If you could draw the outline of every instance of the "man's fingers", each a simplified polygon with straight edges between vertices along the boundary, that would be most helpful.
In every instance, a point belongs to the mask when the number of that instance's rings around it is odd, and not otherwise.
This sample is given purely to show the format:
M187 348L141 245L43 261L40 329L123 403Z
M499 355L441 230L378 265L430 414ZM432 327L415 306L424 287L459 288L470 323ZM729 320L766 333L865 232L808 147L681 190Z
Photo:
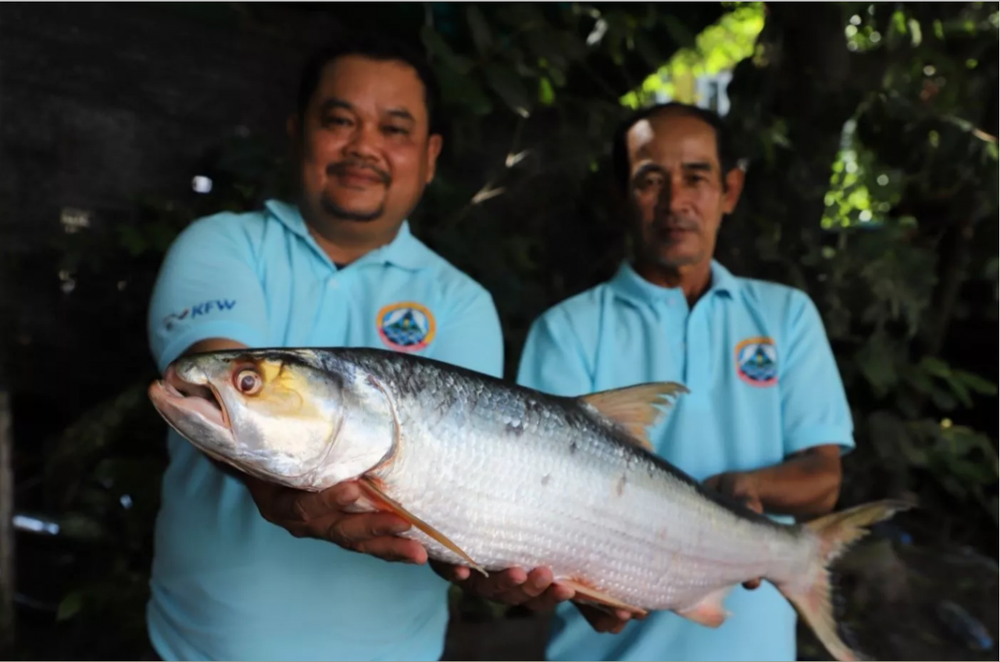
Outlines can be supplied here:
M358 500L361 496L361 488L354 482L346 482L334 486L317 494L326 506L326 510L336 510L348 506Z
M496 599L506 604L513 605L520 605L531 602L546 592L552 582L552 574L549 568L537 568L526 575L523 582L519 582L517 586L498 594Z
M525 606L536 611L547 611L555 608L561 603L572 599L575 595L575 591L567 586L556 583L552 583L542 594L526 602Z
M533 570L528 574L527 579L521 587L525 594L532 598L539 596L549 588L553 580L553 576L551 570L546 567L541 567Z
M340 510L356 501L361 495L360 488L354 483L342 483L326 490L316 493L293 492L294 501L292 505L293 515L297 520L307 522L320 519L342 511Z
M354 549L359 552L378 557L388 561L404 562L422 565L428 560L426 551L417 541L387 536L366 540L356 545Z
M445 579L452 582L459 583L467 582L471 575L471 569L465 566L456 565L434 560L429 560L428 562L433 571L434 571Z
M608 633L619 634L627 624L631 617L631 613L621 610L615 610L616 614L611 614L604 610L590 605L577 604L578 608L595 631L603 633Z
M411 525L405 520L398 516L391 513L361 513L363 514L350 515L336 520L329 529L329 539L336 541L341 541L345 543L357 543L384 536L392 536L400 534L410 529Z
M492 596L498 596L498 599L502 599L507 593L513 590L518 590L528 580L528 575L522 568L510 568L501 573L492 574L485 578L480 575L476 577L477 582L482 585L484 592Z

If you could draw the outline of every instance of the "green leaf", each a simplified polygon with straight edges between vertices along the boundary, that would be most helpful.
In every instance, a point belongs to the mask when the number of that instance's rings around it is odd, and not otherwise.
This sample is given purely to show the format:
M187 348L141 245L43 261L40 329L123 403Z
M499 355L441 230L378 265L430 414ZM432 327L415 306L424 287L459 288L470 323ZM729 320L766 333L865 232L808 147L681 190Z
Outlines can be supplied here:
M539 103L545 106L550 106L554 103L555 97L554 91L551 83L547 77L542 77L539 81Z
M76 591L66 596L60 603L57 612L56 621L65 621L72 618L81 611L83 604L83 597L82 592Z
M473 41L480 55L486 55L489 51L492 45L492 38L489 26L485 18L479 8L474 4L468 6L466 13L467 20L469 24Z
M947 363L935 357L925 357L921 360L920 364L923 369L935 376L946 380L951 378L951 370Z
M965 386L977 393L990 396L997 395L997 389L996 385L974 373L956 369L951 372L952 378L960 382Z
M529 97L521 78L517 76L513 69L500 63L490 63L485 66L486 77L491 87L506 104L515 112L524 117L530 115L531 105Z

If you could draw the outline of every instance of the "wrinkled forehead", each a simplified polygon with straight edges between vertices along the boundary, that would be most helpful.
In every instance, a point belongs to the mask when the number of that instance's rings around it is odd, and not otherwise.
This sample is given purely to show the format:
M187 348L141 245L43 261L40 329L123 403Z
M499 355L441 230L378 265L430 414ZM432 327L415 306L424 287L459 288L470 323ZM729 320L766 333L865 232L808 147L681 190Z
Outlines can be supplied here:
M651 117L645 118L633 125L627 134L627 149L631 174L654 165L669 171L693 167L718 171L719 167L715 132L711 126L696 118L676 113L662 112Z

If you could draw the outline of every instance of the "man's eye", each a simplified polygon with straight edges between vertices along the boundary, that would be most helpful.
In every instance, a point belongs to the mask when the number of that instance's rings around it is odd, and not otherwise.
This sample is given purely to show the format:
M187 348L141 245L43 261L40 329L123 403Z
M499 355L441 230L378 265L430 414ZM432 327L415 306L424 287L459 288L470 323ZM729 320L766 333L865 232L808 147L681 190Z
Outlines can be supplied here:
M328 125L339 126L346 126L350 125L350 120L346 118L337 116L332 116L324 119L324 124Z
M385 126L385 132L396 135L408 135L409 131L405 127L393 126Z

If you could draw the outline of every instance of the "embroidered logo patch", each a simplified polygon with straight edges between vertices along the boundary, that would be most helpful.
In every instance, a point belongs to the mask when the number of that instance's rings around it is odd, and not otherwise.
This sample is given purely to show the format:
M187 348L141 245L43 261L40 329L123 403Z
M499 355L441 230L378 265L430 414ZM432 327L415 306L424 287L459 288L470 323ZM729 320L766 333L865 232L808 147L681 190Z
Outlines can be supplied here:
M376 322L381 339L389 348L400 351L417 351L426 347L432 342L436 332L436 324L432 313L423 305L413 302L400 302L383 307L379 312Z
M735 357L737 373L742 380L751 385L759 387L771 386L777 383L778 374L777 367L777 353L773 339L766 337L754 337L743 340L735 347Z

